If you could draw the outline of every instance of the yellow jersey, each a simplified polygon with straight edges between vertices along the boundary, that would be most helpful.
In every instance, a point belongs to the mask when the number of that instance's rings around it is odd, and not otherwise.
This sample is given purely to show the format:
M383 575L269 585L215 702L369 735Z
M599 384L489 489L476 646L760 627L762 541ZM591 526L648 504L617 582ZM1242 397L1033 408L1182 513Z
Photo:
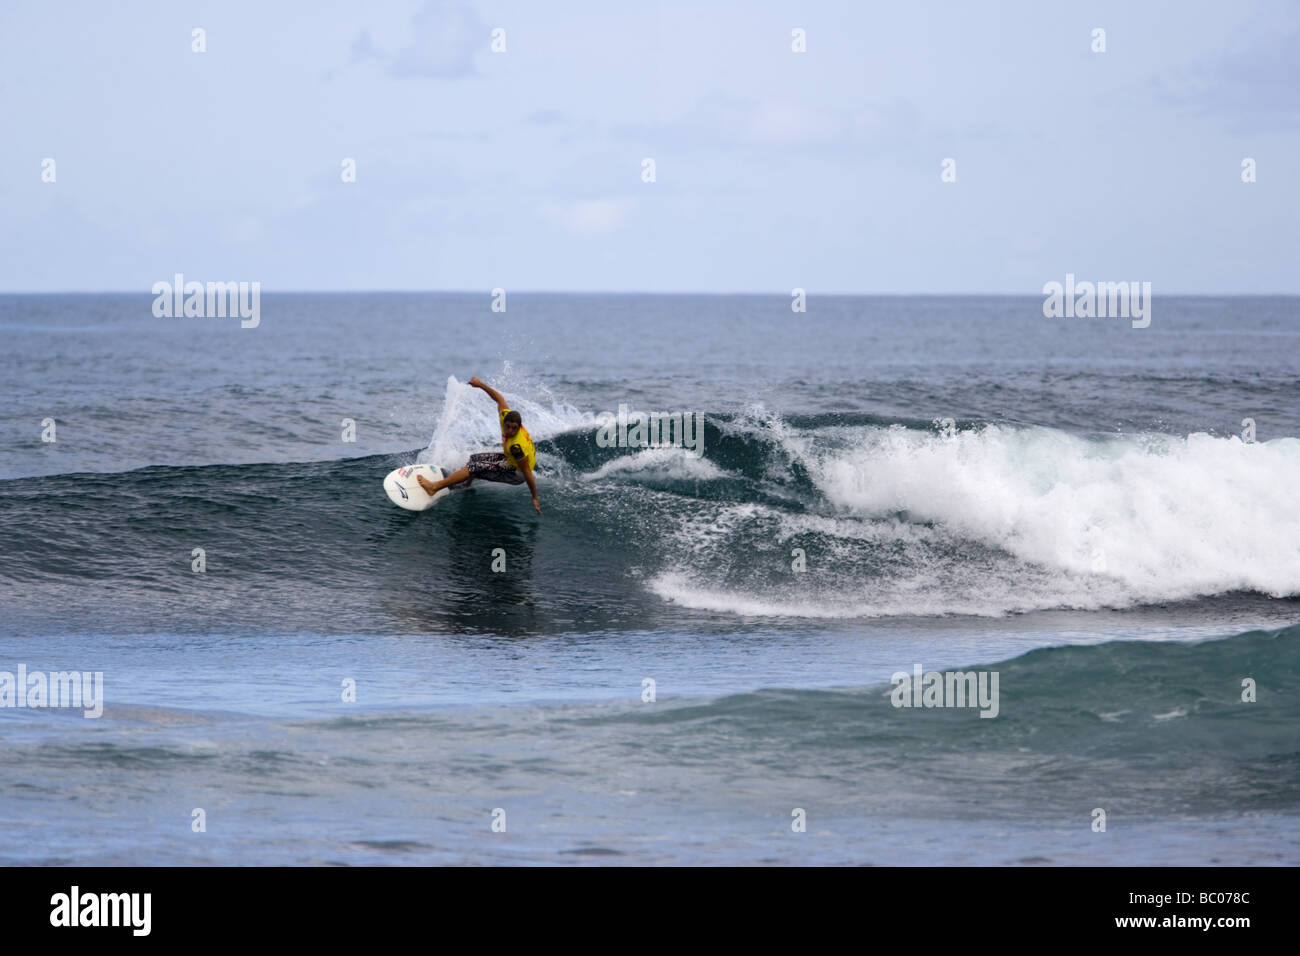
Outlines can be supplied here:
M505 416L511 410L508 408L499 410L499 417L502 430L503 449L507 460L516 470L520 470L520 464L525 460L530 470L535 469L536 453L532 440L526 429L521 425L518 431L513 439L507 439L504 433ZM518 445L523 454L518 458L511 453L511 446Z

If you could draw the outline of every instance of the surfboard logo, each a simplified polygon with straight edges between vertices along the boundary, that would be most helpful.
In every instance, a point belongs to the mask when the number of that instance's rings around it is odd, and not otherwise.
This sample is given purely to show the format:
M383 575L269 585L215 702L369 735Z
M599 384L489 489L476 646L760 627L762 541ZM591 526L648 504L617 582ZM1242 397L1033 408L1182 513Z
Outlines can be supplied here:
M396 484L397 490L401 493L403 500L409 500L409 496L406 491L403 485L399 484Z

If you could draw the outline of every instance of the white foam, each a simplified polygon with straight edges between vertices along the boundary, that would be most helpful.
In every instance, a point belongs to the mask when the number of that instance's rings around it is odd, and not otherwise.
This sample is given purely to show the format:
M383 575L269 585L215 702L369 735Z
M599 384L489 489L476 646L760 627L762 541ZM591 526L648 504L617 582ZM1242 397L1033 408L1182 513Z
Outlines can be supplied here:
M448 380L431 441L416 460L454 469L461 466L472 453L499 450L501 439L500 422L495 404L483 391L460 381L452 374ZM574 429L595 428L595 416L582 412L570 405L552 400L544 387L510 382L510 366L506 364L503 376L507 381L500 385L496 379L489 382L502 393L512 409L519 411L525 428L536 443ZM534 397L539 393L544 397L540 400Z
M899 576L853 582L820 580L815 568L786 584L735 587L708 583L703 575L679 569L656 575L647 582L648 589L665 600L689 608L753 616L828 619L967 616L974 617L998 617L1040 609L1115 607L1130 603L1113 584L1085 579L1071 582L1043 580L1040 576L1019 574L1009 570L953 576L927 568Z
M594 472L582 476L582 481L593 481L615 476L636 479L673 480L713 480L724 477L728 474L704 457L695 458L695 454L681 447L646 448L634 454L621 456L606 463Z
M799 597L767 595L763 596L719 588L711 588L693 583L688 575L681 573L667 573L651 579L647 585L651 592L671 602L695 609L762 617L839 618L865 616L888 616L889 609L867 608L862 605L846 606L829 603L821 596ZM913 609L901 613L916 613Z
M899 427L862 429L858 446L827 457L814 469L815 481L831 503L857 516L905 513L913 520L932 522L1013 554L1023 561L1075 574L1108 576L1124 583L1138 599L1158 601L1251 588L1277 597L1300 594L1300 439L1286 438L1255 444L1198 433L1184 439L1153 435L1088 440L1050 429L989 426L948 439Z
M1165 601L1250 589L1278 596L1300 594L1300 439L1280 439L1248 446L1235 437L1139 435L1090 440L1047 428L988 427L947 438L901 427L835 428L793 433L762 426L789 454L800 459L836 514L799 513L754 503L694 508L683 515L673 538L678 558L647 582L651 591L680 606L745 615L819 618L962 615L995 616L1047 608L1095 609ZM807 547L807 571L782 580L778 561L788 569L794 547Z

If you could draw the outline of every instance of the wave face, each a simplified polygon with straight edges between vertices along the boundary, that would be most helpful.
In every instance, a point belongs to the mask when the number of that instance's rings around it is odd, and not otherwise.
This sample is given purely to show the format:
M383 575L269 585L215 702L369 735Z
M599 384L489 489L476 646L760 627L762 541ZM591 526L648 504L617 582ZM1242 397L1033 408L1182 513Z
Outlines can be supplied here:
M359 632L414 629L607 629L722 617L803 620L1010 614L1035 610L1132 608L1243 595L1290 600L1300 594L1300 513L1293 494L1300 471L1300 440L1289 438L1246 444L1236 437L1145 434L1084 437L1049 428L962 421L949 430L936 423L883 421L864 414L778 417L756 407L738 415L707 414L701 456L680 448L602 447L594 415L543 397L521 398L518 405L537 443L544 515L536 519L524 490L479 484L419 516L393 509L380 490L384 473L415 458L457 467L470 452L495 447L494 410L463 399L469 387L450 379L435 434L420 452L323 462L144 468L117 474L87 474L0 481L0 508L9 537L0 564L4 600L23 621L45 620L52 605L72 627L113 619L164 626L345 626ZM490 573L495 548L504 549L508 573ZM203 548L206 572L191 571L195 548Z

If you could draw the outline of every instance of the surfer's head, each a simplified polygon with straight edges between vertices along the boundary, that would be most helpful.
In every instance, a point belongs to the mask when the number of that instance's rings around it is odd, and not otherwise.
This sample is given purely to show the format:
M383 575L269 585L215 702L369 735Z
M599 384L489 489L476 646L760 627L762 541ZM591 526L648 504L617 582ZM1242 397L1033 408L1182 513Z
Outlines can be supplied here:
M511 410L505 414L502 425L504 435L508 438L513 438L518 432L522 423L521 416L517 411Z

